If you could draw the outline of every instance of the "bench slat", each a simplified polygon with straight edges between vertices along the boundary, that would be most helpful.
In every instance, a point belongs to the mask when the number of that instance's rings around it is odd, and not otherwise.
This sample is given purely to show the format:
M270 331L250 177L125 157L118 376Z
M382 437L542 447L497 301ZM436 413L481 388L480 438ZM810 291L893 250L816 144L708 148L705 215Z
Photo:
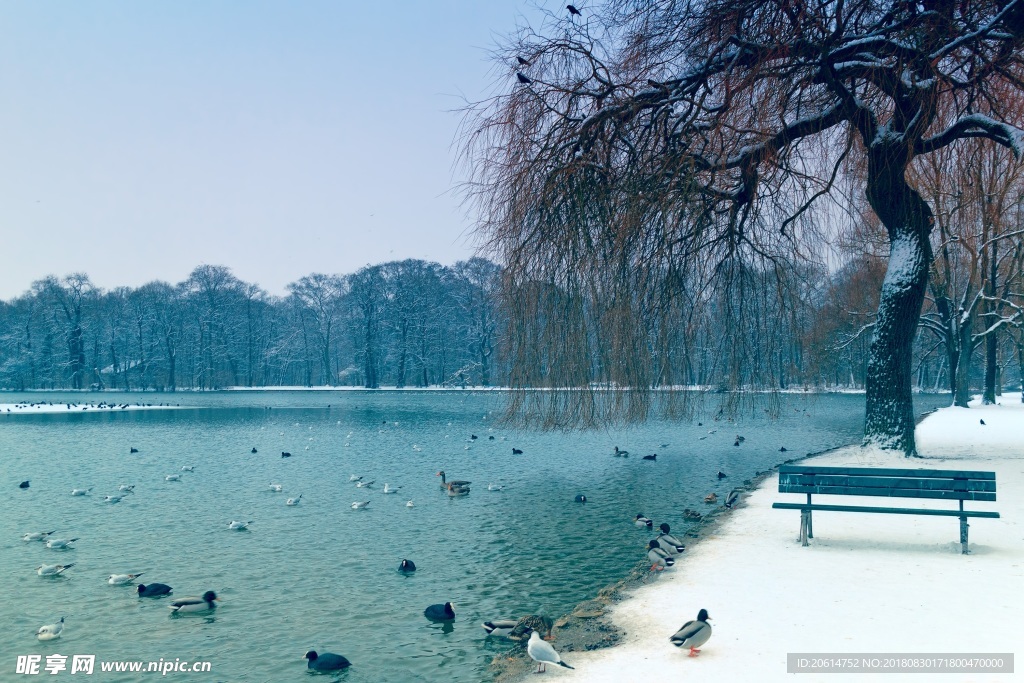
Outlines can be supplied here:
M996 494L982 491L944 491L861 487L789 485L780 483L779 488L779 493L807 494L869 496L892 498L901 497L923 499L946 500L983 501L992 502L996 501Z
M813 486L844 486L854 488L883 488L946 491L973 491L996 492L996 482L992 480L977 480L895 477L878 477L825 474L808 475L804 474L787 473L780 475L779 484Z
M948 478L963 479L996 480L996 472L985 471L942 470L926 469L896 469L878 468L836 467L789 465L782 465L779 469L780 475L785 473L850 475L885 476L921 478Z
M791 509L819 511L855 512L903 514L909 514L939 516L994 518L1000 518L999 512L944 510L920 509L890 508L861 506L854 506L790 503L773 503L773 509Z

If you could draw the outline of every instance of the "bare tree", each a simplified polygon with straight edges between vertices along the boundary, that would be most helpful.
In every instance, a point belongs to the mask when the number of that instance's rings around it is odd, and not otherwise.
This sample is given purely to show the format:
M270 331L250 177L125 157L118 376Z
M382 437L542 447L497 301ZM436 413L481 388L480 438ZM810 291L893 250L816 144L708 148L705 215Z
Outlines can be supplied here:
M582 311L586 300L605 304L612 317L598 327L618 356L642 362L620 362L619 383L642 393L651 377L637 370L650 350L635 330L652 327L645 319L671 308L644 306L650 290L737 272L734 263L768 268L786 254L798 256L824 238L839 211L851 205L836 189L846 164L861 163L865 196L887 231L890 258L874 326L866 384L865 442L915 454L911 353L931 262L932 210L906 177L909 163L963 138L984 137L1020 153L1021 132L1008 123L1004 94L1021 90L1024 0L831 1L783 0L611 0L580 19L558 18L537 34L524 28L497 57L510 76L507 91L470 110L465 150L471 173L469 186L491 248L506 263L514 288L534 280L552 282L564 293L560 301ZM513 79L519 55L531 64L522 79Z

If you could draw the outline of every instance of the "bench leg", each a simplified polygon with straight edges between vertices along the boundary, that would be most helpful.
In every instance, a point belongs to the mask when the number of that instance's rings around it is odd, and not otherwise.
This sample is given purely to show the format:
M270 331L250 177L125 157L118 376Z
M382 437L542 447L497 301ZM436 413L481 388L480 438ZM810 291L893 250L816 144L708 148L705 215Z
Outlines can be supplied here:
M809 545L808 540L808 536L810 521L810 510L801 510L800 536L799 538L801 545L805 547Z
M807 538L813 538L813 530L812 511L807 509Z
M960 541L962 548L962 554L969 554L968 545L968 531L969 525L966 517L960 517Z

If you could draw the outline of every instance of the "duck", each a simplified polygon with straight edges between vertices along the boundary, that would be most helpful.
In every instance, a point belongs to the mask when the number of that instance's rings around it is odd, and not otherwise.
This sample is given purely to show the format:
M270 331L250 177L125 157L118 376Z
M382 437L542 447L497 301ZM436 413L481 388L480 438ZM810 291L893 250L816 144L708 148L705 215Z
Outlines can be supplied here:
M356 501L351 504L351 509L365 509L370 503L370 501Z
M656 461L657 455L658 454L653 454L649 455L642 456L642 460L655 461Z
M512 450L512 454L515 455L521 455L523 454L523 450L513 447Z
M269 483L269 489L273 492L282 492L283 488L282 484L271 483L270 485Z
M505 485L497 484L493 484L489 483L487 487L487 491L493 491L498 492L503 491Z
M135 454L139 452L139 450L138 449L134 447L130 447L130 454Z
M674 560L666 550L662 549L657 538L649 541L647 557L652 562L651 571L659 571L663 570L667 567L674 565Z
M107 582L110 585L126 585L134 581L139 577L143 575L143 571L139 573L131 574L113 574L109 575Z
M453 483L448 483L446 490L447 494L452 497L458 496L462 496L466 495L471 492L469 486L458 486Z
M399 572L407 573L416 572L416 566L414 562L407 559L403 559L400 564L398 568Z
M282 452L281 455L282 458L288 458L292 457L292 454L289 452Z
M446 477L445 472L442 470L435 475L441 477L441 487L443 490L447 490L447 485L451 484L457 487L463 487L468 486L472 482L463 480L458 480L446 481Z
M50 539L46 541L46 547L52 549L75 549L70 544L78 540L78 538L72 538L70 539Z
M256 447L253 447L250 452L250 453L255 454L258 452Z
M168 607L174 613L196 612L214 609L216 606L215 602L220 600L213 590L205 592L201 597L188 597L172 601Z
M785 446L781 446L783 447L780 447L779 452L787 452L788 450Z
M65 618L62 616L59 622L52 624L45 625L39 628L36 633L38 640L43 641L53 640L59 638L64 628Z
M244 530L248 530L248 526L253 522L251 521L237 521L233 520L226 526L230 530L236 530L240 531Z
M482 625L488 636L507 637L516 627L518 620L497 619L485 622Z
M643 513L638 513L635 518L634 522L636 526L642 528L644 527L649 528L653 528L653 521L643 515Z
M55 530L48 532L28 532L22 536L22 540L27 542L32 541L45 541L47 537L55 532Z
M137 591L139 597L157 597L170 594L173 590L171 586L160 583L152 583L147 585L143 584L138 584Z
M731 509L738 501L742 489L737 488L732 490L727 496L724 504L727 509Z
M629 457L629 452L624 450L620 450L618 446L614 446L614 453L615 457Z
M351 664L349 660L343 656L328 652L319 654L314 650L310 650L304 655L304 659L308 659L307 669L317 671L336 671L348 668Z
M527 647L527 651L529 655L534 661L538 662L538 668L536 673L543 673L546 669L547 663L556 664L566 668L572 669L575 668L562 661L560 656L550 644L542 639L537 630L531 631Z
M73 496L83 496L87 495L92 491L94 487L90 487L88 488L76 488L72 489L71 494Z
M704 502L708 504L712 504L717 502L717 494L712 492L705 496Z
M382 492L384 494L396 494L401 487L399 486L392 487L387 483L385 483Z
M685 549L685 545L678 539L670 534L670 526L666 523L662 523L659 528L662 532L656 540L662 549L669 553L670 556L682 553Z
M684 518L690 520L699 520L702 518L702 514L694 510L687 508L684 511Z
M706 609L701 609L698 614L696 620L688 621L674 634L670 638L671 643L678 647L686 647L690 648L689 656L696 656L701 651L697 649L708 641L712 632L711 625L707 622L710 618Z
M70 563L65 565L59 564L49 565L43 564L36 568L37 574L40 576L58 576L68 569L74 566L74 563Z
M581 503L586 503L587 501L587 497L583 494L577 494L574 499L574 502Z
M302 494L297 497L291 498L286 499L286 506L298 506L301 500Z
M455 617L455 606L452 602L447 602L442 604L434 604L427 607L424 611L424 615L429 619L435 621L452 621Z

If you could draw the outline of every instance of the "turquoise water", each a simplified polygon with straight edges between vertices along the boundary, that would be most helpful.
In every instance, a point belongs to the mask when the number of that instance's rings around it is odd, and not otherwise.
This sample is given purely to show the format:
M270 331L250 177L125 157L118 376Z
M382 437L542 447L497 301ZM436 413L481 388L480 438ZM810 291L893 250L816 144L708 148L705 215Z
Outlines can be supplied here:
M640 428L572 434L516 431L495 426L503 399L494 392L229 392L212 394L102 395L108 402L169 402L186 406L181 410L0 416L0 578L5 598L0 604L0 680L13 680L17 655L95 654L98 661L210 661L211 673L170 673L167 681L308 681L303 654L310 648L344 654L354 666L336 678L346 681L487 681L489 661L510 643L485 637L481 621L538 613L558 616L625 574L643 555L650 534L631 524L638 511L683 532L682 509L705 507L701 499L712 490L722 495L751 475L782 460L860 439L864 396L784 396L780 419L769 421L760 411L729 421L652 422ZM215 613L171 617L167 599L138 599L133 586L108 586L107 574L145 571L142 582L170 583L177 598L215 590L222 600ZM25 532L55 530L57 537L80 539L71 551L20 540ZM444 626L424 619L423 608L446 600L456 603L456 621ZM452 500L439 487L438 469L452 478L472 480L472 494ZM97 395L0 394L0 402L96 399ZM66 614L68 622L62 639L39 643L33 633ZM40 578L34 571L39 564L76 563L59 578ZM122 483L135 484L135 493L114 506L102 500ZM88 681L135 681L146 676L96 672ZM949 403L946 396L917 397L917 411ZM395 570L403 557L415 561L419 571L406 577ZM358 489L348 480L352 473L377 481L372 489ZM228 531L231 520L253 520L249 531ZM71 497L70 490L93 486L92 496ZM615 445L631 451L629 459L611 457ZM383 483L402 487L398 495L382 495ZM356 500L371 500L367 510L350 509ZM301 504L288 508L285 499L301 494ZM575 494L586 493L588 504L574 504ZM502 492L487 491L488 482L506 486ZM283 484L283 493L269 491L270 482ZM166 482L164 476L179 473L182 481ZM733 445L737 433L747 438L739 448ZM656 451L656 463L638 457Z

